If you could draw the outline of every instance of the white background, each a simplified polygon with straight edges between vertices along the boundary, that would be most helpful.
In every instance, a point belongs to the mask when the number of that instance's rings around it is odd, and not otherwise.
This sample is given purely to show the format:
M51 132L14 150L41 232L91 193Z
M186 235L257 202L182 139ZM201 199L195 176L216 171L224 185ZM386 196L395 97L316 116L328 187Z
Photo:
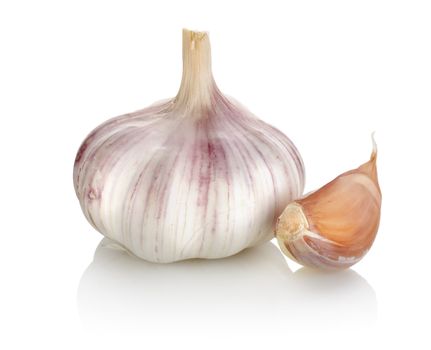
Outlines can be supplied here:
M188 1L1 1L0 5L0 70L1 230L0 349L164 348L295 348L306 347L340 349L380 347L430 348L431 278L430 186L431 50L431 10L429 1L345 1ZM338 274L315 273L286 260L272 243L228 259L153 266L133 259L118 251L102 247L95 251L102 238L84 219L72 187L72 168L76 151L86 134L107 118L136 110L176 93L181 77L181 28L211 31L214 76L221 90L245 104L256 115L285 132L297 145L305 161L307 173L306 191L318 188L339 174L368 160L371 149L370 133L375 130L379 150L378 167L383 197L382 220L375 244L365 259L349 270Z

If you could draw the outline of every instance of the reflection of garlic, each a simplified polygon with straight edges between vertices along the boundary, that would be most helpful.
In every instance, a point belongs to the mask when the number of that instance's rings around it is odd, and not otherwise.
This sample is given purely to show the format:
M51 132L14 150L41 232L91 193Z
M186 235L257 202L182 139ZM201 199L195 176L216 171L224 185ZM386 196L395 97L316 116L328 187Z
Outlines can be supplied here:
M377 177L377 169L376 164L377 150L373 139L374 148L370 160L356 169L346 172L318 190L288 205L278 220L276 231L277 238L282 251L303 265L322 268L346 268L354 264L362 258L371 247L378 229L380 219L381 195Z
M191 258L219 258L234 254L246 248L272 239L276 219L288 203L302 194L304 182L304 171L302 161L294 145L284 134L258 119L232 99L223 95L216 86L211 71L209 35L185 30L183 34L183 77L177 97L139 111L112 119L98 127L86 138L78 152L74 168L74 186L83 211L89 222L104 235L122 244L139 257L156 262L169 262Z

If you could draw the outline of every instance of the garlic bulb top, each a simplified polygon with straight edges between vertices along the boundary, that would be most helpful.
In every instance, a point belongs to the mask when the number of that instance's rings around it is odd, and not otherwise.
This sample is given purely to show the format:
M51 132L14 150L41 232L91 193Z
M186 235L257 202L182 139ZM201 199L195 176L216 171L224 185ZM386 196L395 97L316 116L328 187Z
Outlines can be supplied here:
M219 258L232 255L246 248L271 239L277 218L288 203L302 194L304 183L303 163L297 150L290 140L281 132L258 119L232 99L225 96L218 89L212 76L209 39L207 34L183 30L183 75L180 89L176 97L141 110L109 120L89 134L79 149L74 166L74 186L84 214L95 229L124 246L137 256L153 262L169 262L191 258Z

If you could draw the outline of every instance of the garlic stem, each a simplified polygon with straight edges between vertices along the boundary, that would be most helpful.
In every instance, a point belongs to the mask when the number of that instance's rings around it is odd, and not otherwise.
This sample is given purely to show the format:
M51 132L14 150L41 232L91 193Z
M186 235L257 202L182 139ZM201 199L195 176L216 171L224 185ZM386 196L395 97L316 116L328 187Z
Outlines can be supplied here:
M212 75L211 64L211 52L209 36L206 32L197 32L183 29L183 72L181 84L179 91L175 99L175 105L183 107L189 110L211 106L211 101L212 93L217 89Z

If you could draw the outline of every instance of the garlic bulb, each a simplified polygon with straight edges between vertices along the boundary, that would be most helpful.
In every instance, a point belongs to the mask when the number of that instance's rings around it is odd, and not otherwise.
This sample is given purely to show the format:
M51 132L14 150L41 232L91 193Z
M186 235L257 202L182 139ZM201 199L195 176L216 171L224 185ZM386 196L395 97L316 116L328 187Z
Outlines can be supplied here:
M378 183L376 162L377 150L373 137L373 150L370 160L356 169L347 172L339 176L325 186L303 198L289 204L283 212L278 221L276 231L276 236L281 249L287 255L303 265L321 268L346 268L358 262L369 250L375 238L379 226L381 205L381 191Z
M297 150L290 140L281 132L258 119L232 99L225 96L218 89L212 76L209 39L206 33L183 30L183 77L177 97L141 110L109 120L90 133L79 149L74 166L74 186L84 214L95 229L124 246L137 256L152 262L170 262L192 258L219 258L232 255L246 248L271 239L277 218L288 203L302 194L304 183L303 163Z

